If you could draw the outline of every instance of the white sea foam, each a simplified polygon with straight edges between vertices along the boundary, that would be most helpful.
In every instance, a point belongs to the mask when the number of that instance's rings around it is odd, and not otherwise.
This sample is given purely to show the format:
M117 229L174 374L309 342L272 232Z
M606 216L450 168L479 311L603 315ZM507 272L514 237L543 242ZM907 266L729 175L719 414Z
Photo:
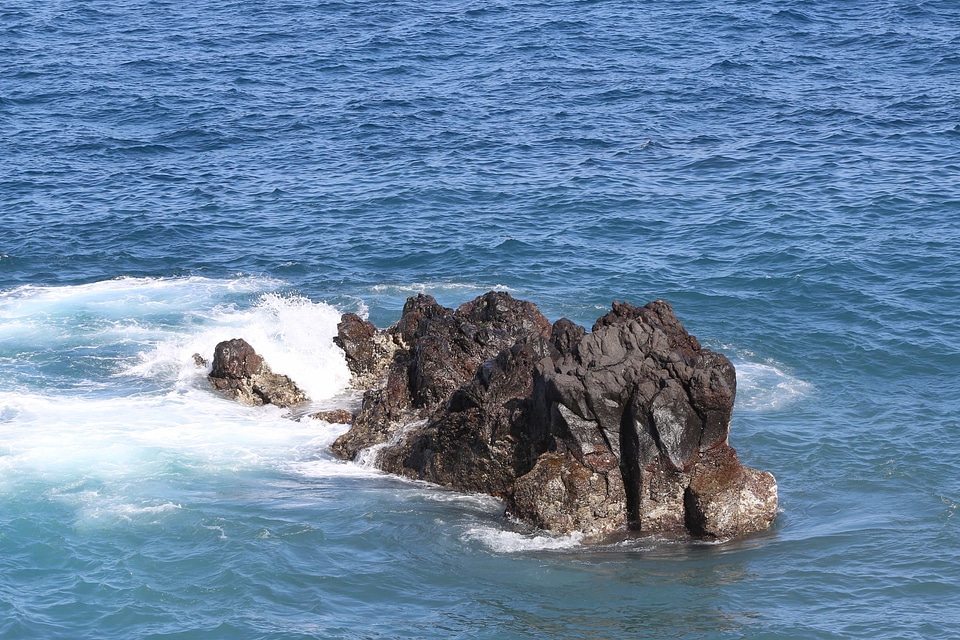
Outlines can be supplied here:
M89 507L80 511L80 521L89 525L90 521L101 521L108 524L116 522L138 522L159 523L166 514L181 510L183 506L178 503L168 502L157 504L134 504L123 502L114 502L98 500L92 501Z
M275 290L283 285L281 281L268 278L242 276L235 279L223 280L200 277L166 278L140 278L124 277L81 285L61 286L43 286L25 285L0 293L0 319L34 316L40 312L58 316L79 308L97 311L100 315L124 318L131 318L152 311L196 308L229 294L244 294Z
M355 460L356 464L362 467L375 468L380 451L386 447L390 446L394 446L400 443L405 435L411 430L425 424L426 420L421 420L408 423L403 425L392 433L387 441L370 446L359 451Z
M310 478L347 477L375 477L385 475L375 468L337 459L329 453L329 447L337 438L348 430L349 425L328 423L324 421L304 417L299 421L309 425L317 431L315 436L297 447L296 456L284 466L286 470L300 476Z
M466 493L437 487L429 484L429 489L421 494L424 499L432 502L447 503L455 505L462 509L483 513L502 513L505 503L500 499L483 493Z
M233 305L219 305L192 318L199 326L187 331L178 331L156 342L152 348L141 352L139 362L123 371L123 375L161 378L175 376L180 387L192 385L208 371L198 370L193 361L194 353L210 359L217 342L234 338L244 338L268 363L274 371L288 375L315 401L329 399L343 392L349 383L350 375L341 350L333 343L341 313L326 303L316 303L302 297L266 293L251 307L240 309Z
M298 447L318 436L316 426L285 419L282 410L272 407L245 407L198 390L180 394L108 398L79 396L0 393L0 406L17 415L0 429L0 450L5 452L6 466L19 472L35 474L58 482L79 476L110 481L163 473L172 460L187 466L215 471L276 464L295 454Z
M330 456L290 463L286 468L291 472L305 478L327 478L340 477L353 478L364 477L369 478L384 477L384 473L374 468L362 466L354 463L335 459Z
M577 532L565 535L552 535L544 532L522 533L501 529L491 526L479 526L468 529L463 535L464 540L479 542L491 550L500 553L511 553L552 550L564 550L578 547L581 543L583 537L581 533Z
M472 291L481 294L492 290L512 292L517 290L502 284L484 285L456 282L415 282L407 284L380 284L372 286L370 290L375 293L402 294L415 294L421 292L451 292Z
M761 360L753 354L744 352L735 355L732 359L737 371L737 388L736 409L754 412L779 410L791 405L813 391L813 385L787 373L784 366L769 360Z

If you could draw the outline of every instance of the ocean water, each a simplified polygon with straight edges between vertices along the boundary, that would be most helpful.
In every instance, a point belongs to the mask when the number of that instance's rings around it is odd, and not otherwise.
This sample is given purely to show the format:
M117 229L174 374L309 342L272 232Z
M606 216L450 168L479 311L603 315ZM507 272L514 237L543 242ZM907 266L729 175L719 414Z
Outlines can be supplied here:
M209 2L4 1L0 6L0 638L8 639L592 638L952 638L960 634L960 7L949 0L813 0L684 2L424 0ZM422 291L453 307L493 288L535 302L552 321L565 316L588 326L616 300L668 299L691 332L736 363L739 390L730 440L745 463L776 474L782 511L769 532L717 544L643 537L600 547L531 530L506 519L497 500L400 480L331 456L328 447L344 427L229 402L211 393L191 354L210 356L217 341L242 336L306 389L319 409L356 404L341 356L330 340L341 312L356 311L382 327L396 321L406 297Z

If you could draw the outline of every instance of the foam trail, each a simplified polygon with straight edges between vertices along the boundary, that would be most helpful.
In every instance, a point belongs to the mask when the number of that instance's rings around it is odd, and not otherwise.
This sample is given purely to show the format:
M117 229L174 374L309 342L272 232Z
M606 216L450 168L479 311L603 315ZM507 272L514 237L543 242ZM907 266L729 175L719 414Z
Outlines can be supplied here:
M562 536L552 535L542 532L525 534L488 526L480 526L468 529L463 536L466 540L480 543L491 550L500 553L515 553L524 552L572 549L580 546L583 535L577 532Z
M740 353L731 358L737 371L737 386L736 409L754 412L774 411L790 406L813 391L813 385L787 373L784 366L769 360L758 362L756 356L750 353Z

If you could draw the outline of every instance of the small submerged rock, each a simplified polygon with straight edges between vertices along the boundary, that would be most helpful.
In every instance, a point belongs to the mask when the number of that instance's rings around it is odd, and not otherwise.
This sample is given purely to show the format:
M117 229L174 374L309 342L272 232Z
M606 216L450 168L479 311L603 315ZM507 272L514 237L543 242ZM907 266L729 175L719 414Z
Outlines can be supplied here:
M240 337L217 344L215 348L211 371L208 377L214 388L227 393L242 403L255 406L269 404L281 407L288 407L307 401L307 395L286 375L274 373L252 346Z

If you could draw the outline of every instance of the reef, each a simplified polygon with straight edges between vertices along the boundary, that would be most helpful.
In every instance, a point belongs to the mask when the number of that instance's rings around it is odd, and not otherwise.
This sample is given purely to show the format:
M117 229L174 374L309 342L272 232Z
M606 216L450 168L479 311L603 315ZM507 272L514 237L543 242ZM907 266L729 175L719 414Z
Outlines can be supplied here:
M505 292L490 292L453 310L424 294L409 298L397 324L381 330L352 313L343 315L335 342L342 347L357 386L365 389L362 404L350 429L331 446L334 454L349 460L367 449L381 470L469 492L480 492L504 498L510 515L544 529L562 533L581 532L587 541L600 541L624 531L678 532L723 539L769 528L777 510L777 484L772 474L742 466L728 439L736 388L735 368L724 355L705 349L686 331L668 302L658 300L641 307L618 302L587 331L566 318L551 324L534 304L515 299Z
M543 529L561 533L580 532L586 542L599 542L630 531L686 534L720 540L767 529L777 513L777 484L772 474L743 466L728 440L737 382L734 366L725 356L704 348L687 332L669 304L661 299L640 307L618 301L589 331L566 318L550 323L535 305L501 292L490 292L453 310L422 294L408 299L398 323L382 330L353 313L343 314L335 341L344 352L354 386L364 392L361 407L355 415L342 410L313 414L319 419L353 424L331 447L334 454L349 461L364 452L380 470L468 492L484 493L505 499L509 515ZM296 405L307 398L288 377L274 373L242 338L217 344L209 378L214 387L248 404Z

